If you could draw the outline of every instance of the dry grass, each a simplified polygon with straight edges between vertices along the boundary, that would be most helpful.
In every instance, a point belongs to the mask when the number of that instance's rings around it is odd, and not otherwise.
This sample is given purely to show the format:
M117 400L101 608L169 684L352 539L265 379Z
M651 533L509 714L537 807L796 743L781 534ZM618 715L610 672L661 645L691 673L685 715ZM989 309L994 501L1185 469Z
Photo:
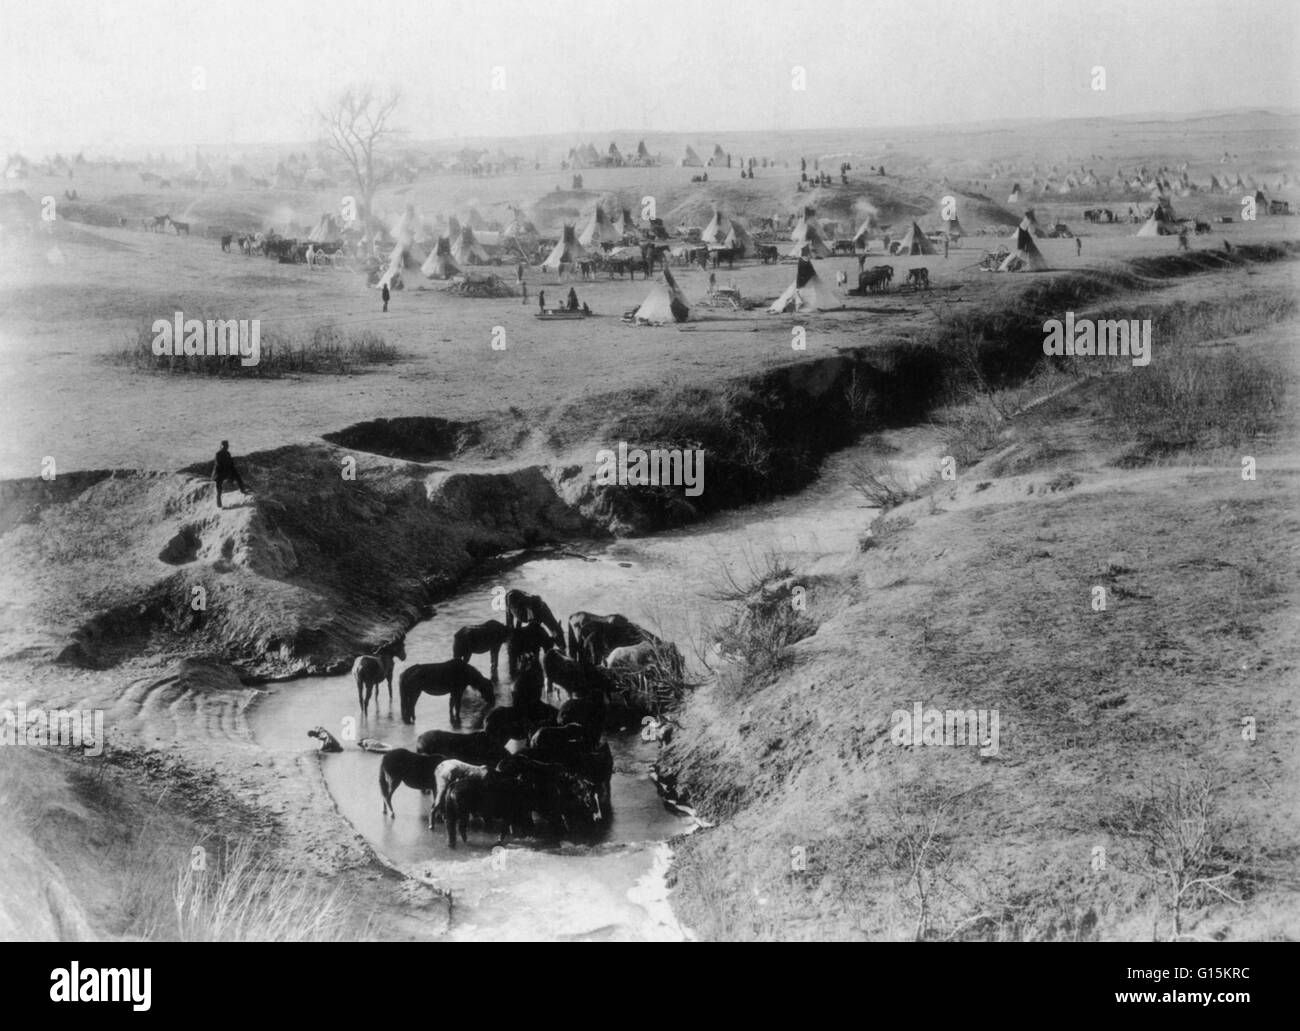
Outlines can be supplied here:
M151 929L150 937L160 940L201 941L229 941L316 942L345 940L348 936L348 914L337 890L324 892L297 873L273 866L249 841L227 842L198 870L193 858L181 861L173 876L170 897L174 920Z
M717 585L710 596L724 606L710 633L722 654L736 664L724 672L720 682L725 694L739 696L774 675L786 662L790 646L816 633L818 620L808 613L809 584L796 582L792 565L786 557L773 549L747 555L742 567L721 567L717 574Z
M153 350L154 333L151 327L142 327L132 342L109 356L111 361L147 371L223 377L272 378L294 374L350 374L371 365L390 365L399 359L400 353L377 332L367 329L345 333L336 327L321 324L300 337L268 332L260 340L260 358L257 364L245 366L238 357L156 355ZM190 317L207 320L202 314Z
M1242 445L1274 429L1281 414L1285 391L1284 380L1274 362L1235 351L1199 352L1184 348L1173 351L1139 375L1121 377L1110 394L1113 417L1130 433L1134 435L1148 454L1168 454L1176 451Z

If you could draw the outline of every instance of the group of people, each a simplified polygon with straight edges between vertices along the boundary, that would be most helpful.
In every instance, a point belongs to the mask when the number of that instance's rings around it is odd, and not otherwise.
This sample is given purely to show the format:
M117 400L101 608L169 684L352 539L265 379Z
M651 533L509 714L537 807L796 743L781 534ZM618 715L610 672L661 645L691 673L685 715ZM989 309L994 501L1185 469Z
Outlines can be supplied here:
M590 316L591 310L585 301L580 303L575 288L571 286L564 303L562 310L573 312L581 311ZM538 290L539 313L547 313L545 290Z

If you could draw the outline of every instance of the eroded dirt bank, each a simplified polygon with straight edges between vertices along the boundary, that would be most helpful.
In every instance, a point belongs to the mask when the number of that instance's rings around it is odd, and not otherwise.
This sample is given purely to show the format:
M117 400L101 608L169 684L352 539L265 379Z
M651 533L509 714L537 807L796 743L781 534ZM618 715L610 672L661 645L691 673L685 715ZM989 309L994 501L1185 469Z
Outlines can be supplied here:
M807 362L722 390L610 398L618 414L592 419L593 404L526 431L510 419L440 434L419 426L411 457L393 456L392 428L340 430L340 441L245 456L242 471L258 493L218 513L198 468L172 474L96 473L72 482L6 484L0 554L8 599L0 655L7 697L107 711L109 762L48 756L74 796L84 767L99 780L59 834L28 826L29 850L13 860L29 871L60 871L63 886L27 925L70 936L113 933L129 925L107 900L97 912L78 885L96 879L74 861L75 843L107 833L101 804L115 797L142 821L153 810L175 817L181 842L219 833L253 836L284 864L326 888L338 878L372 904L371 922L349 930L381 937L434 934L446 907L435 893L393 878L336 814L312 757L268 754L252 743L243 715L261 677L332 671L364 646L406 629L457 582L497 554L568 540L670 527L812 482L822 458L863 432L910 424L935 408L967 368L960 357L919 342ZM819 857L828 829L861 826L848 800L870 798L861 778L905 782L871 753L879 739L879 704L850 718L843 706L860 699L865 667L887 693L913 676L915 661L901 645L935 606L934 593L953 573L920 574L956 533L964 549L960 570L985 565L998 599L1015 606L1024 581L1003 576L1004 533L983 536L949 522L898 557L897 569L839 572L811 597L835 598L843 636L828 622L790 654L830 647L837 665L802 681L773 680L753 697L716 686L702 690L685 713L668 769L722 828L685 847L679 870L688 923L715 937L734 932L754 890L771 892L775 869L761 868L754 882L702 880L705 869L751 870L737 857L765 827L797 827ZM712 463L703 506L671 493L596 487L591 481L595 450L619 439L644 446L704 446ZM1106 468L1096 426L1064 402L1035 410L1039 434L1063 449L999 469L1036 477L1035 461L1072 476ZM953 497L974 498L961 518L980 523L995 498L1004 497L1005 519L1069 521L1071 513L1036 514L1045 489L1035 478L993 491L994 472L973 473L964 466ZM1030 366L1018 348L1042 343L1038 332L997 338L980 371L997 385L1012 385ZM1039 297L1034 307L1113 300L1106 290L1074 284L1071 296ZM813 914L845 891L846 857L817 888ZM968 615L979 584L941 589L939 597ZM980 632L995 637L1012 624L1006 612ZM1083 552L1069 557L1084 582L1093 574ZM890 934L895 924L863 922L850 929ZM883 562L894 544L845 563ZM1102 495L1120 488L1108 470L1095 481ZM941 519L942 500L919 503L927 519ZM929 454L941 441L908 439L905 446ZM159 784L191 786L155 802ZM1085 524L1105 523L1100 513L1079 509ZM824 699L810 720L806 691ZM1004 531L1022 541L1029 522ZM842 683L839 702L821 684ZM976 341L990 326L965 326Z
M1097 378L998 425L979 461L877 519L861 550L812 578L797 555L783 557L775 597L788 606L790 583L806 584L806 616L816 631L773 653L759 631L739 631L735 660L688 701L660 768L715 827L679 843L673 899L678 915L705 939L814 938L1037 940L1293 940L1300 932L1295 876L1300 848L1300 781L1294 689L1300 653L1293 631L1300 575L1300 439L1292 401L1272 430L1241 439L1168 446L1116 421L1112 383ZM1244 336L1203 340L1206 351L1220 352L1219 381L1256 357L1296 390L1298 324L1291 322ZM950 714L989 714L975 742L944 730ZM941 714L934 734L916 719L916 708Z

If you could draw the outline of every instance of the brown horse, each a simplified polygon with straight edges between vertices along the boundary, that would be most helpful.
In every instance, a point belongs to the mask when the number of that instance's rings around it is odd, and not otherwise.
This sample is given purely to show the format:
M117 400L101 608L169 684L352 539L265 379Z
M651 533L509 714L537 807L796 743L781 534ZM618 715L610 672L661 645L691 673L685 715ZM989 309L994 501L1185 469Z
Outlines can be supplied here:
M495 682L498 678L498 662L500 649L507 639L507 627L498 620L489 620L483 623L461 627L455 634L453 640L453 658L468 663L473 654L490 653L491 659L491 679Z
M495 694L492 682L468 663L453 659L445 662L415 664L405 668L399 678L399 696L403 723L414 723L416 702L422 693L449 696L449 715L452 723L459 723L461 702L465 689L472 687L479 691L488 709L495 705Z
M508 629L516 624L537 621L542 623L555 635L561 635L562 631L558 622L548 607L539 595L532 595L518 589L513 589L505 593L506 625Z
M358 701L364 718L368 718L368 707L371 696L375 694L376 706L378 710L377 688L381 682L387 682L389 707L391 713L392 693L392 681L394 670L395 659L406 659L404 643L404 634L391 642L378 648L374 653L360 656L354 661L352 672L358 695Z
M506 611L506 627L508 631L518 626L537 624L544 628L563 650L564 644L564 632L559 622L546 604L539 595L531 595L517 589L512 589L506 593L504 599ZM512 663L509 670L513 674L515 670Z

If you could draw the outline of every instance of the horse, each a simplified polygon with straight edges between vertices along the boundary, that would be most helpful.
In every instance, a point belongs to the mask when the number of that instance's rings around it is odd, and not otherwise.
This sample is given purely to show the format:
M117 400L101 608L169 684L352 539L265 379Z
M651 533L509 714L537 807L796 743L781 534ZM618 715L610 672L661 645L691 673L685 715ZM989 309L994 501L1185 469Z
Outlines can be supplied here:
M507 633L506 645L509 674L513 677L520 671L522 661L529 656L534 662L538 661L542 652L556 644L556 639L538 622L515 625Z
M587 695L571 698L562 705L556 718L556 725L561 726L575 724L584 727L593 743L598 742L606 724L607 707L606 696L600 692L593 692Z
M162 215L157 215L153 216L152 226L151 231L156 232L163 232L165 228L171 221L169 213Z
M536 730L543 726L555 726L558 717L555 708L539 701L517 708L513 706L500 706L493 709L486 717L483 728L489 739L494 741L525 740Z
M190 227L189 223L171 220L171 224L177 236L181 235L182 233L187 236L190 235Z
M481 778L464 778L450 786L443 801L449 848L456 848L456 833L459 829L462 841L467 841L467 829L470 818L476 816L486 821L499 820L502 826L498 842L504 842L508 835L531 831L534 801L539 792L535 790L527 790L521 779L491 769Z
M536 734L528 751L519 754L521 758L546 763L553 763L591 783L596 790L597 810L594 815L597 823L611 815L610 787L614 766L612 752L608 744L599 742L600 728L593 735L581 732L584 728L565 726Z
M582 656L591 666L599 665L610 651L617 647L658 639L620 614L600 615L579 611L568 616L568 644L570 657Z
M436 770L445 760L444 756L418 754L404 748L397 748L385 754L380 764L379 785L383 799L382 814L396 816L391 800L393 792L402 784L423 792L436 790ZM433 830L433 813L431 808L429 826Z
M391 712L392 694L392 682L395 659L406 659L404 643L404 634L391 642L381 646L373 653L360 656L354 661L352 672L358 695L358 701L364 718L368 718L368 704L373 693L378 710L378 701L377 690L380 683L386 681L388 689L389 707Z
M487 708L491 708L495 703L494 689L491 681L468 663L453 659L444 662L414 664L405 668L399 678L399 693L402 721L408 724L414 723L416 702L422 693L433 695L449 695L449 715L452 723L459 723L461 702L465 690L470 687L479 691Z
M491 680L498 681L498 662L500 649L507 639L508 633L506 625L497 620L489 620L480 624L465 626L456 631L453 637L453 658L467 663L474 654L491 653Z
M506 628L509 629L518 624L534 622L540 623L558 640L563 640L562 628L550 609L539 595L528 594L521 590L513 589L506 592L504 599L506 614Z
M529 710L541 703L545 682L545 676L541 665L533 654L524 658L512 682L511 691L511 705L522 710Z
M455 759L477 765L496 763L507 754L505 746L509 739L499 727L490 732L486 730L463 733L443 730L431 730L418 735L416 752L421 755L436 755L448 759Z
M909 269L907 280L907 284L915 290L919 290L923 287L928 291L930 288L930 283L928 269L921 267Z
M640 672L647 671L661 671L680 679L684 674L685 663L681 653L673 643L644 641L635 645L623 646L613 650L605 657L604 664L608 670L629 669Z
M226 253L230 252L231 245L233 238L233 234L223 234L220 239L221 250Z
M466 779L485 780L489 767L485 765L476 765L457 759L446 759L436 767L434 800L430 812L430 821L429 826L431 830L437 817L443 814L445 798L448 790L454 784Z
M604 671L585 662L581 656L576 659L568 658L554 646L543 653L541 667L544 674L546 695L551 696L557 686L565 689L570 698L590 693L607 694L613 685Z

